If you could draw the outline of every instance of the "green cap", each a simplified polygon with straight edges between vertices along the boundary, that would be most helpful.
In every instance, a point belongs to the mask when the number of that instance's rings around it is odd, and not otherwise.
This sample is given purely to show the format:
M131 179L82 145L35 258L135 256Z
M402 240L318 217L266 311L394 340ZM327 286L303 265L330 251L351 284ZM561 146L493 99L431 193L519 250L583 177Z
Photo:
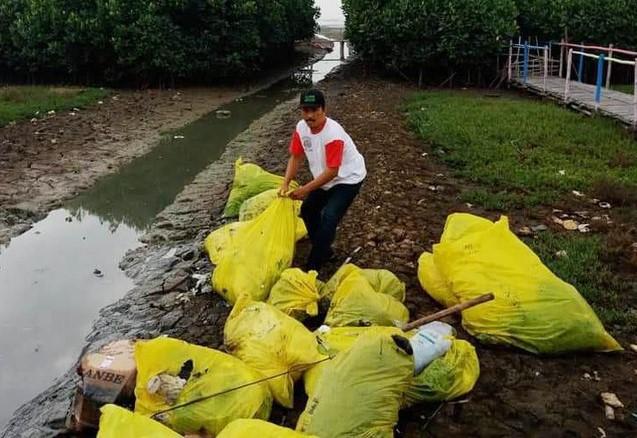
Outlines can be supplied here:
M316 89L312 89L306 91L301 94L300 103L300 107L310 107L312 108L325 107L325 98L322 92Z

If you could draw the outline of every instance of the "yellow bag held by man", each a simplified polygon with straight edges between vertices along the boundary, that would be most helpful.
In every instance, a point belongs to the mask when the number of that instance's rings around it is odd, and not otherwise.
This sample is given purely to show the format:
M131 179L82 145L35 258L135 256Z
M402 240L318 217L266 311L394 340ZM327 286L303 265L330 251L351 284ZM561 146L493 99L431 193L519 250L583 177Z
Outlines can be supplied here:
M315 270L306 273L297 268L292 268L284 271L277 282L272 288L267 302L288 315L293 317L298 320L302 320L309 316L314 316L318 315L319 287L318 274Z
M278 198L260 215L254 220L244 223L226 231L214 231L206 240L205 245L212 262L216 265L212 277L212 288L231 303L235 302L240 293L248 293L253 299L261 301L267 299L271 289L283 271L291 266L295 249L295 231L296 217L294 211L294 201L288 198Z
M592 309L574 287L555 276L527 246L510 231L507 217L502 217L496 224L467 214L449 216L441 243L434 246L433 259L435 266L457 301L464 302L488 292L495 294L495 300L466 310L462 312L463 327L482 342L497 344L509 344L534 353L545 354L555 354L576 351L613 351L622 350L620 346L606 331ZM424 278L424 284L435 280Z
M148 416L195 399L221 393L262 379L262 375L238 359L220 351L194 345L175 339L161 337L150 341L140 341L136 343L135 356L138 372L135 391L136 399L135 412ZM265 419L269 418L272 404L272 396L265 382L246 386L160 415L156 418L181 434L196 433L203 430L216 436L228 423L241 418L254 418Z
M243 202L239 215L239 221L243 222L252 220L256 218L267 209L272 202L279 198L278 189L272 189L261 193ZM294 201L295 213L297 217L296 224L296 237L297 241L307 237L307 231L304 221L299 217L302 201Z
M406 291L406 286L396 275L389 271L384 269L364 269L360 268L354 264L344 264L337 271L322 288L320 292L322 298L331 299L342 282L352 273L358 273L363 275L368 281L373 290L379 293L392 296L400 302L404 302Z
M332 327L349 326L368 326L372 325L387 326L394 326L408 322L409 318L408 309L399 301L392 296L376 292L361 272L352 272L342 281L333 297L325 320L325 324Z
M278 189L282 184L285 178L273 174L266 171L257 165L250 163L244 163L240 157L235 163L235 174L232 187L223 213L225 217L235 217L239 215L242 204L247 200L265 191L273 189ZM291 189L298 187L295 182L290 185Z
M311 365L327 358L319 352L317 338L301 323L267 303L252 301L248 295L242 295L235 305L226 322L224 330L224 342L227 349L234 355L261 372L264 377L283 375L267 381L275 400L284 407L293 408L294 383Z
M109 404L104 406L100 409L101 414L97 438L182 438L182 435L178 434L162 424L140 414L131 412L116 405Z
M228 425L216 438L318 438L317 436L300 433L287 428L283 427L261 420L254 420L244 419L237 420Z
M413 357L398 346L394 338L387 335L366 334L359 337L348 351L336 356L317 382L316 389L309 398L305 409L298 420L296 430L304 433L315 434L321 437L338 438L361 437L394 437L393 429L398 420L398 415L403 394L413 373Z

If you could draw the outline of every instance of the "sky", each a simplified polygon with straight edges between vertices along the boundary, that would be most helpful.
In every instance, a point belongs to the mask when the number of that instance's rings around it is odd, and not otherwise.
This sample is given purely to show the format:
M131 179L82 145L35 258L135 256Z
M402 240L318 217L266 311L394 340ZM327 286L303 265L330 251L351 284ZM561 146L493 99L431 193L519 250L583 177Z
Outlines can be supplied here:
M316 4L321 10L321 16L319 19L319 24L343 24L345 19L341 7L341 0L316 0Z

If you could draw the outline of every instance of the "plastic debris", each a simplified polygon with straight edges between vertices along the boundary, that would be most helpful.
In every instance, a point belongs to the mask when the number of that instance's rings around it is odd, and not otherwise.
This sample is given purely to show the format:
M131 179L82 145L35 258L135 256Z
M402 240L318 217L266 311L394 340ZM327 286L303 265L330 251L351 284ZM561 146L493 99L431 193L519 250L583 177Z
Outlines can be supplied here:
M558 173L561 177L562 176L566 175L566 171L564 170L559 170Z
M185 136L181 135L176 135L172 138L177 139L185 139Z
M227 110L217 110L215 114L218 119L227 119L231 117L231 111Z
M605 430L600 427L597 428L597 429L600 433L600 437L598 438L606 438L607 436Z
M562 222L562 226L567 230L571 231L578 230L579 225L580 225L577 221L570 219L569 219Z
M605 392L600 394L601 397L604 404L610 406L614 408L624 408L624 404L621 402L615 393Z
M576 190L573 190L572 193L577 197L584 197L585 195L585 194Z
M547 229L549 228L545 225L541 224L540 225L536 225L531 227L532 231L535 232L541 232L549 230Z
M46 113L49 115L53 115L55 114L55 110L51 110Z
M420 374L426 366L446 353L452 345L451 338L454 334L453 328L449 325L439 321L435 321L420 328L410 339L414 357L414 375Z
M601 202L598 204L600 208L606 209L610 209L611 208L611 204L607 202Z
M527 226L523 226L518 230L518 234L524 236L529 236L533 235L533 231Z
M591 231L590 226L590 224L579 224L577 228L577 230L581 233L588 233Z
M605 415L607 419L611 420L615 420L615 415L613 407L609 405L605 405L604 407L605 411Z
M637 354L637 345L635 344L630 344L629 348L634 352L636 352Z
M559 258L568 257L568 254L566 250L560 250L555 253L556 257L561 257Z

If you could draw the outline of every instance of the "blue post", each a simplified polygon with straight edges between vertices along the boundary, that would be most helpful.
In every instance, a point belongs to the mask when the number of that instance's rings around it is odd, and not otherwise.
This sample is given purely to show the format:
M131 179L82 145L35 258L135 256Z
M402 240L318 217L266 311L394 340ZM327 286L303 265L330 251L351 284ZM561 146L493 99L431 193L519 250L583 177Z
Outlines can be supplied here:
M596 106L598 107L601 102L602 93L603 73L605 58L604 54L601 54L598 59L597 74L596 84L595 97Z
M578 75L578 81L581 82L583 81L583 75L584 59L584 55L582 54L579 56ZM582 53L584 49L582 47Z
M527 40L524 45L524 55L523 76L523 80L526 85L528 78L529 58L529 45Z

